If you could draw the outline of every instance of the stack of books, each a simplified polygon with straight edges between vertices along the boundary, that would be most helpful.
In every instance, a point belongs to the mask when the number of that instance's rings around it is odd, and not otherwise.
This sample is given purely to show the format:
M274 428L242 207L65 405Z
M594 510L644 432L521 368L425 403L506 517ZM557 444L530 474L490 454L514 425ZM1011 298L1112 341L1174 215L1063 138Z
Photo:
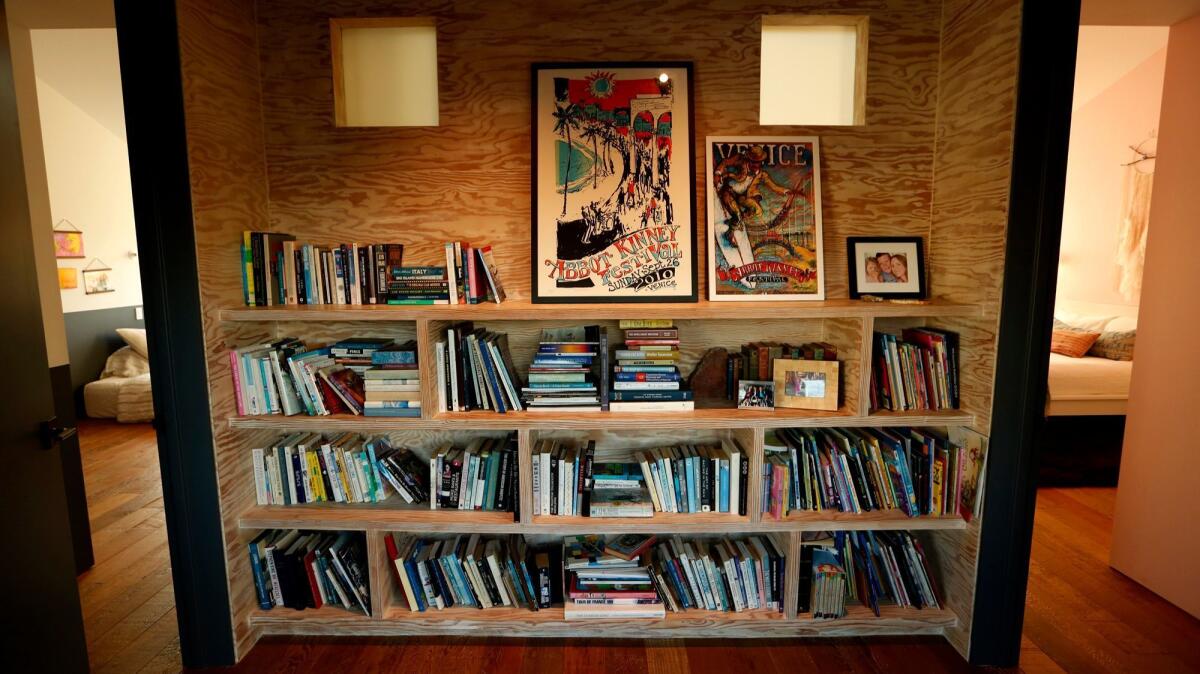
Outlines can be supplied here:
M694 409L692 391L685 389L678 367L680 358L678 329L673 326L673 321L664 319L622 320L620 326L624 333L624 347L616 350L613 371L611 411L685 411Z
M589 441L585 447L573 448L561 441L545 439L539 443L532 456L533 506L535 515L599 517L651 517L655 509L641 470L637 463L595 462L596 449L594 441Z
M634 453L638 461L637 465L648 488L655 511L671 513L736 513L745 516L749 463L747 455L735 441L730 441L727 446L686 444L638 451Z
M464 448L455 447L452 443L445 443L436 449L429 458L429 479L436 497L430 500L431 509L447 509L512 512L515 521L519 521L519 485L517 463L517 439L514 432L502 437L476 437Z
M540 600L539 577L523 538L519 534L504 538L487 538L478 534L437 538L387 533L384 540L386 550L409 610L413 612L440 610L457 606L485 609L513 607L536 611L550 605L548 595L544 606Z
M955 431L954 439L937 429L891 428L850 428L842 429L786 429L767 433L763 471L763 512L777 519L791 510L860 513L894 509L913 517L958 515L970 520L977 507L980 478L984 463L981 443L972 442L963 431Z
M273 445L251 449L257 505L292 505L327 502L346 503L376 503L386 500L393 488L407 503L427 502L429 496L424 465L407 448L391 446L385 438L366 438L350 433L328 438L316 433L297 433L278 439Z
M870 408L894 411L955 409L959 408L958 333L928 328L909 328L902 331L901 338L889 333L875 332L870 391Z
M846 615L846 603L857 601L879 617L881 606L889 605L904 608L941 608L942 601L927 558L919 541L911 533L903 531L869 531L847 532L840 531L802 541L800 563L799 613L811 613L814 619L835 619Z
M356 243L321 246L297 242L291 234L245 230L240 253L244 298L246 306L305 305L432 304L472 304L506 299L491 246L473 247L464 241L445 243L445 267L404 267L404 244L370 244Z
M326 605L371 615L371 605L365 535L361 532L309 532L297 530L266 530L249 542L250 563L259 607L267 611L279 605L298 610L310 608L318 609Z
M421 417L421 402L419 368L417 356L417 345L414 339L402 344L385 346L372 352L370 358L370 366L362 372L364 391L364 415L378 417Z
M510 410L520 411L524 409L519 391L521 382L514 370L506 334L490 332L483 328L475 328L472 322L462 322L447 328L445 339L435 343L438 378L438 411L461 411L484 410L505 413Z
M578 620L616 618L665 618L664 602L657 589L648 567L640 564L642 546L635 546L632 551L627 547L609 547L601 537L588 535L567 537L564 541L563 566L566 584L564 607L564 617L568 620Z
M674 612L691 609L738 612L753 610L784 611L785 555L770 536L756 535L741 539L725 538L685 540L675 536L654 546L650 567L654 580L669 609Z
M559 410L577 412L601 411L607 403L605 386L599 375L607 371L607 329L599 326L581 326L561 328L547 328L542 331L537 352L534 356L529 368L527 385L521 390L526 407L531 411L552 411Z
M835 346L826 342L811 342L796 346L771 342L754 342L742 346L739 352L730 352L727 357L726 384L726 399L736 401L738 398L738 389L740 381L760 381L769 382L773 380L775 359L814 360L836 361L839 357Z

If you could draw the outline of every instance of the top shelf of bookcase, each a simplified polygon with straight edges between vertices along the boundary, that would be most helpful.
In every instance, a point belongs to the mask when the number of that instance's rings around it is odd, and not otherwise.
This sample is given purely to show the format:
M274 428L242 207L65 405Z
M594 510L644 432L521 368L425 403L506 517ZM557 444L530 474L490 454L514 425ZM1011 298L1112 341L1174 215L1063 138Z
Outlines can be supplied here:
M524 300L513 300L498 304L422 306L342 305L247 307L221 310L220 316L223 321L245 322L264 321L401 321L422 319L445 320L550 320L565 317L580 319L660 318L667 319L718 319L916 317L982 316L982 306L934 300L922 303L876 302L844 299L808 302L713 302L650 304L628 303L572 304L534 304Z

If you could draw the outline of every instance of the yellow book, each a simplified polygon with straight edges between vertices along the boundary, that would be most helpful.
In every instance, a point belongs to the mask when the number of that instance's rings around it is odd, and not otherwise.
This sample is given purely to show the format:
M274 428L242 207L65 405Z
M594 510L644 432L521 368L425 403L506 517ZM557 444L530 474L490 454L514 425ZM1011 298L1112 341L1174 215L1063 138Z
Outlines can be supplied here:
M673 320L669 319L627 319L619 321L619 329L664 329L673 327Z

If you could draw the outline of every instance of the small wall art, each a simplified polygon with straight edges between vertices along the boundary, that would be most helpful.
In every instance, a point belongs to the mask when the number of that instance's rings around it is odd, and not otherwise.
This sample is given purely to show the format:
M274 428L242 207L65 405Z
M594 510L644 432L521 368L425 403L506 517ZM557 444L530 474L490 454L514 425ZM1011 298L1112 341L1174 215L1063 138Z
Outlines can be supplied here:
M102 261L95 257L82 271L85 293L89 295L115 292L115 288L111 287L111 276L112 269Z
M60 259L78 259L84 257L84 251L81 230L68 220L62 219L55 226L53 233L55 248L55 258Z

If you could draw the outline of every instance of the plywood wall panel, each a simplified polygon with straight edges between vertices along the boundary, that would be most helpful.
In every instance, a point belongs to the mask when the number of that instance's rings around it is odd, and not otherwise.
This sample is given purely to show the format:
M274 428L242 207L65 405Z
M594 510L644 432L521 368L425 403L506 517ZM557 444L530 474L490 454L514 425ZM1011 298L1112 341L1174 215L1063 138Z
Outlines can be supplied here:
M530 185L530 62L550 60L694 60L696 162L703 165L705 134L815 134L822 137L827 297L846 296L844 237L868 233L925 234L929 229L940 4L922 1L767 3L752 7L720 1L563 6L559 3L491 2L414 2L403 5L368 0L335 2L264 0L258 10L272 226L316 241L393 240L408 244L406 256L418 264L438 262L443 240L464 239L493 244L508 292L519 299L529 297ZM868 68L868 127L761 127L757 125L759 36L762 13L812 12L869 14L872 40ZM441 126L429 128L350 129L333 127L328 27L329 17L398 15L433 16L437 19ZM700 268L703 275L704 204L696 205ZM704 201L704 181L696 174L697 194Z
M248 614L257 604L245 554L244 535L237 527L237 516L254 500L247 453L258 434L235 433L227 428L226 418L236 411L228 365L228 348L261 340L271 334L268 325L224 326L217 317L220 310L243 302L237 249L244 229L262 229L268 220L266 171L260 110L255 16L253 4L234 0L178 0L177 9L194 226L209 379L217 479L220 496L236 654L240 657L257 641L258 629L249 625Z
M937 325L960 332L961 407L974 414L978 431L990 435L996 340L1003 276L1019 43L1020 9L1018 0L946 0L944 14L929 254L930 284L934 295L982 305L983 318L939 321ZM965 656L969 647L977 570L980 527L977 519L965 530L936 534L937 564L949 606L960 618L956 626L947 629L947 638Z

